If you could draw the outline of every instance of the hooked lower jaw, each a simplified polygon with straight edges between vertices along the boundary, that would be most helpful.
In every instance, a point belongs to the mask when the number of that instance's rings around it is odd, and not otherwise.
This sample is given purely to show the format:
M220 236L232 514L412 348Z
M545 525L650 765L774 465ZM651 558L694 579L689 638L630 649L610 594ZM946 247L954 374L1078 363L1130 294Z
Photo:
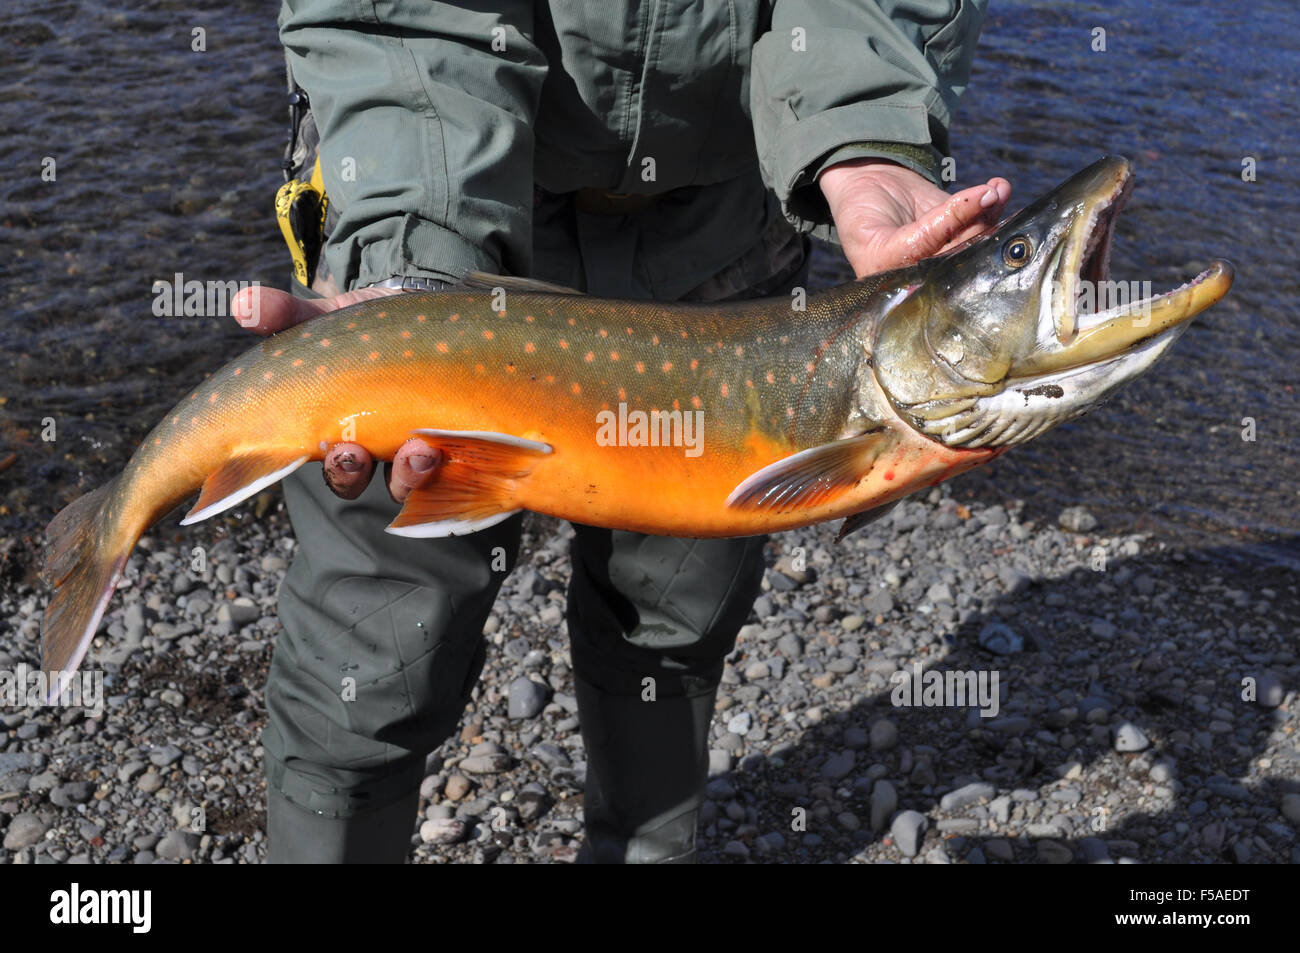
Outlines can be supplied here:
M1130 293L1135 286L1145 291L1150 284L1110 281L1109 268L1116 220L1133 189L1134 176L1127 160L1113 166L1099 196L1094 197L1087 214L1072 230L1073 234L1058 251L1052 270L1058 276L1042 301L1039 349L1013 365L1012 375L1026 377L1107 360L1186 321L1220 300L1232 286L1233 266L1220 258L1193 280L1163 295L1144 297Z
M1218 259L1193 280L1164 294L1130 302L1126 301L1104 310L1085 314L1073 313L1074 331L1069 341L1038 352L1017 363L1013 371L1017 377L1033 376L1106 360L1119 355L1139 344L1189 320L1222 299L1232 285L1235 270L1229 261ZM1108 283L1113 286L1124 287L1119 283Z

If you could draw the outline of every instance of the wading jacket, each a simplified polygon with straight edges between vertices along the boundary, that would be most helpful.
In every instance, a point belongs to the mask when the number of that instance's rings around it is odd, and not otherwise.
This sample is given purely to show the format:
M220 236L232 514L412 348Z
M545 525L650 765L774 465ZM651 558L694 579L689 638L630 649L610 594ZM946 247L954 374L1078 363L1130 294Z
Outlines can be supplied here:
M467 270L533 275L601 294L676 299L728 267L739 284L769 265L753 249L799 231L834 238L815 175L835 161L858 156L889 157L937 181L952 112L965 88L987 0L509 0L464 6L424 0L284 0L279 25L293 78L308 94L318 131L324 185L337 214L326 248L327 264L343 289L401 275L455 278Z

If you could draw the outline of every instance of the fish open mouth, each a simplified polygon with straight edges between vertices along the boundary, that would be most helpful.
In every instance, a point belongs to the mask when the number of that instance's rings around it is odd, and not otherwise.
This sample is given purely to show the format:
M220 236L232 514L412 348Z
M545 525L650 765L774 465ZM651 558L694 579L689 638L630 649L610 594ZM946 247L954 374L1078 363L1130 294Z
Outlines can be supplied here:
M1085 212L1081 212L1056 254L1050 292L1041 297L1039 346L1033 354L1018 362L1012 372L1015 377L1035 376L1109 359L1182 324L1222 298L1232 285L1233 269L1229 261L1217 259L1194 279L1162 294L1149 294L1150 282L1114 282L1109 275L1116 222L1133 189L1134 176L1127 160L1116 160L1105 168L1106 178L1099 182Z

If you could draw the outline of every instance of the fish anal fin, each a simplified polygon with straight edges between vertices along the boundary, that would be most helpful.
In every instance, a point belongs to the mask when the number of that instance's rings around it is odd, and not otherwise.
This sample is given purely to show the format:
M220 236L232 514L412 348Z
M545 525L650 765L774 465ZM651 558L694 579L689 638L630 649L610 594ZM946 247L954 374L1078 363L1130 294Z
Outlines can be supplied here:
M187 525L199 522L234 506L287 476L311 458L297 449L251 451L235 455L224 463L205 480L198 501L180 524Z
M734 508L782 512L811 508L831 502L851 490L869 473L876 460L893 442L894 433L889 427L882 427L872 431L802 451L762 468L741 482L727 498L727 505Z
M500 288L518 293L567 295L572 296L581 296L585 293L569 287L528 278L498 275L486 272L472 271L462 276L460 280L446 290L451 291L490 291Z
M419 430L413 432L443 454L443 461L432 484L410 493L403 507L386 530L392 534L413 537L437 537L465 535L493 526L519 511L515 496L517 481L529 475L536 462L553 451L549 445L511 435L487 432Z

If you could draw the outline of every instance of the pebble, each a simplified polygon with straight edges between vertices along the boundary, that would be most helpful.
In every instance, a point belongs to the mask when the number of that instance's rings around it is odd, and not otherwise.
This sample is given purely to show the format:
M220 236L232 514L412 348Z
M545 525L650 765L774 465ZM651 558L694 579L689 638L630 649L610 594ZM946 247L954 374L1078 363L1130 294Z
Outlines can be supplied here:
M9 850L19 850L36 844L41 838L47 829L47 825L36 815L31 813L22 813L14 816L7 827L2 847Z
M1277 708L1281 705L1285 697L1285 690L1282 682L1276 673L1267 670L1259 674L1256 684L1257 700L1260 705L1270 708Z
M137 788L144 793L154 793L162 787L164 782L162 776L153 770L150 770L141 775L137 783Z
M927 825L926 816L915 810L908 810L900 813L895 817L890 828L890 835L895 844L905 857L915 857L919 849L921 839Z
M753 720L751 714L747 712L742 712L730 718L727 722L727 730L741 736L746 735L751 729Z
M511 682L508 691L508 717L513 720L531 719L540 714L546 704L549 689L530 678L521 676Z
M435 797L442 791L445 784L445 779L440 775L432 775L425 777L421 783L419 791L420 797L425 800L431 800Z
M728 772L732 769L733 758L730 752L717 748L710 748L708 756L709 761L708 772L711 778Z
M951 587L946 583L935 583L926 591L926 599L937 604L951 604L955 601L955 597Z
M1007 655L1019 653L1024 649L1024 639L1008 626L999 622L992 622L982 628L978 636L978 642L984 648L996 654Z
M470 791L472 786L470 780L461 774L453 774L447 781L443 792L445 797L452 801L457 801L466 796Z
M237 627L243 627L255 621L261 617L261 610L249 599L245 597L240 597L231 601L222 603L217 610L217 621Z
M880 719L870 726L869 742L872 751L882 751L891 749L898 744L899 736L897 725L888 719Z
M898 805L898 797L896 788L890 781L882 779L876 782L872 790L870 805L870 825L873 831L878 833L884 830Z
M870 736L867 731L859 727L854 726L846 729L843 734L843 742L846 747L852 750L861 750L866 748L870 742Z
M1062 510L1058 517L1058 523L1062 528L1075 533L1087 533L1094 529L1098 524L1097 518L1082 506L1072 506Z
M94 793L94 787L91 783L83 781L77 781L59 785L50 792L50 801L60 807L70 807L87 802Z
M200 836L192 832L175 830L167 833L158 843L155 849L157 856L164 859L177 860L189 859L193 856L199 844Z
M1103 863L1109 859L1109 848L1106 842L1100 838L1094 837L1085 837L1078 843L1085 862L1091 864Z
M1090 626L1090 631L1092 635L1100 639L1109 641L1115 637L1117 633L1116 627L1107 620L1098 618L1093 620Z
M1002 838L994 838L985 842L983 848L989 857L1002 862L1013 862L1015 858L1014 850L1010 842Z
M463 840L468 832L468 827L465 821L458 818L453 817L426 820L421 825L419 831L420 838L423 843L447 845L459 843Z
M464 773L485 775L501 773L509 769L511 761L508 755L503 753L490 753L486 754L472 755L461 760L458 766Z
M994 785L987 782L972 782L946 794L940 800L940 809L946 812L953 812L975 803L983 799L991 799L996 792Z
M1287 793L1282 796L1279 808L1282 815L1293 824L1300 825L1300 793Z
M152 764L159 767L165 767L169 766L183 757L183 753L180 748L171 744L155 749L149 754L149 759Z
M1128 721L1124 721L1114 728L1114 749L1119 752L1136 752L1145 750L1150 744L1148 737L1140 728Z
M1071 849L1058 841L1050 839L1044 839L1036 841L1036 851L1039 862L1050 864L1069 864L1073 859L1073 853Z
M848 775L853 769L856 763L856 754L850 750L845 750L829 757L823 764L820 771L821 776L829 780L838 780Z
M740 841L732 840L726 843L723 850L724 856L742 859L748 859L750 856L750 851L747 845Z

